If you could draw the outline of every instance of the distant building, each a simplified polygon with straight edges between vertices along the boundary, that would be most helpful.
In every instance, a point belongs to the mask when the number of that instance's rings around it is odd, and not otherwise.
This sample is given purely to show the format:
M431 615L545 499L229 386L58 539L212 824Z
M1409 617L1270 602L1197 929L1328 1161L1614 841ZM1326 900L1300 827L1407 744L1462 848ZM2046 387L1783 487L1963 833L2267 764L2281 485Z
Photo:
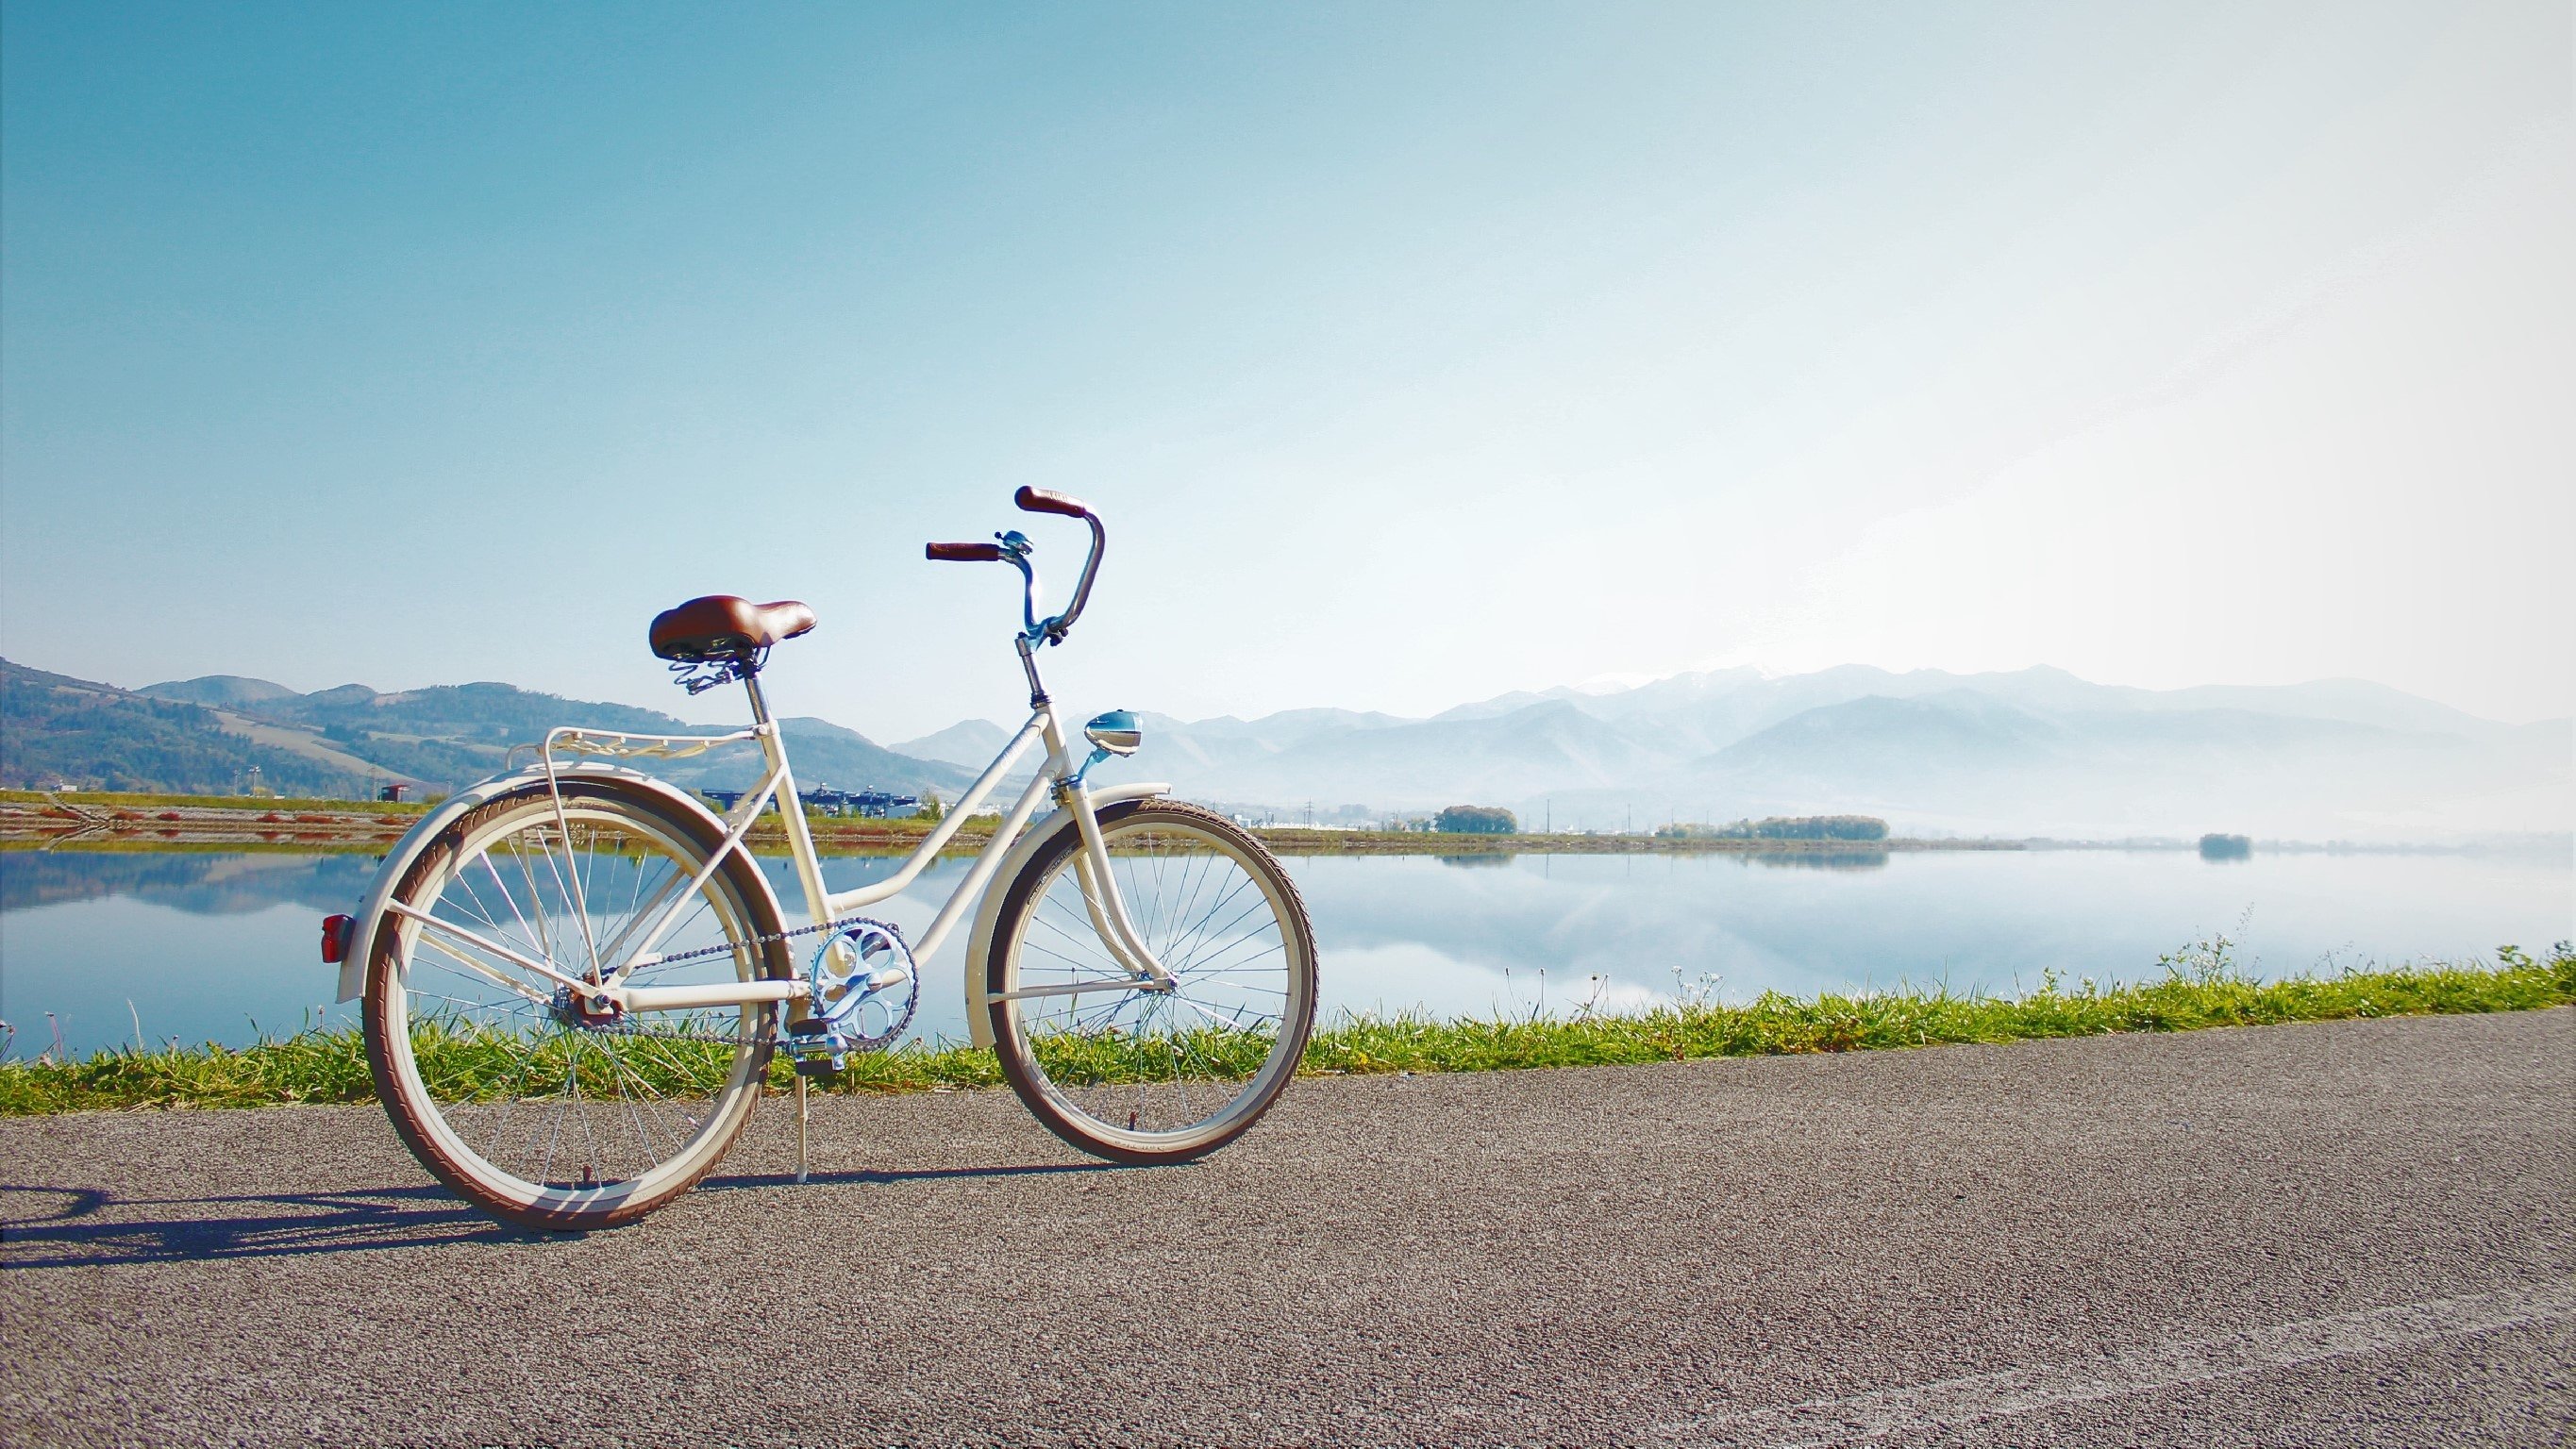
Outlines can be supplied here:
M801 804L810 811L832 817L907 818L921 813L922 803L918 797L877 790L841 791L827 786L798 792ZM720 810L730 813L749 792L740 790L704 789L698 792L716 803Z
M800 799L807 807L835 817L857 816L869 818L905 818L919 813L923 805L918 797L868 789L851 792L819 787L813 790L800 792Z

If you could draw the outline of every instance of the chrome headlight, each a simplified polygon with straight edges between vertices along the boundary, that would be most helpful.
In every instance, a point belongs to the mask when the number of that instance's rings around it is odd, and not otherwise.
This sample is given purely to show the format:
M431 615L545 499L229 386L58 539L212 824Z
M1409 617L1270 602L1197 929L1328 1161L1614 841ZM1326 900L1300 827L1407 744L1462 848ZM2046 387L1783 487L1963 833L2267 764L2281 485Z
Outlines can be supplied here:
M1133 755L1141 746L1141 729L1133 712L1126 710L1112 710L1096 716L1084 726L1084 737L1097 749L1119 756Z

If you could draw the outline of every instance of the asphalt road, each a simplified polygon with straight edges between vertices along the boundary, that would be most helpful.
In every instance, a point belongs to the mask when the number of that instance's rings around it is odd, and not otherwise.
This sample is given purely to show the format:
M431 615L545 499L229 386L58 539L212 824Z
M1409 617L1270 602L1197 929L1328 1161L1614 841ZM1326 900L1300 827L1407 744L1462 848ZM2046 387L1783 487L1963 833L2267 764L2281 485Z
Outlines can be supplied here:
M276 1442L495 1444L1271 1443L2568 1444L2576 1417L2576 1013L2557 1011L1891 1053L1518 1074L1301 1081L1269 1123L1206 1164L1147 1172L1081 1165L997 1092L820 1104L816 1184L788 1184L790 1113L770 1108L728 1165L736 1174L632 1229L572 1240L498 1230L431 1189L373 1108L93 1116L0 1122L0 1437L12 1445Z

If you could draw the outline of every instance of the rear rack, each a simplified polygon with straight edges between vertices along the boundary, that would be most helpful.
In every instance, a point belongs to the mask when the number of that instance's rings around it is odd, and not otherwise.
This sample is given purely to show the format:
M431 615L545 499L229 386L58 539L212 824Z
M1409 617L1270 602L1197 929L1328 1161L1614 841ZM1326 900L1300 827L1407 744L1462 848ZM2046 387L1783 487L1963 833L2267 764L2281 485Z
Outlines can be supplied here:
M694 756L723 745L757 740L769 727L757 726L718 735L663 735L573 727L552 728L542 743L520 743L511 747L504 768L515 768L522 751L530 752L533 761L542 764L550 776L562 766L555 757L560 754L617 759L676 759Z

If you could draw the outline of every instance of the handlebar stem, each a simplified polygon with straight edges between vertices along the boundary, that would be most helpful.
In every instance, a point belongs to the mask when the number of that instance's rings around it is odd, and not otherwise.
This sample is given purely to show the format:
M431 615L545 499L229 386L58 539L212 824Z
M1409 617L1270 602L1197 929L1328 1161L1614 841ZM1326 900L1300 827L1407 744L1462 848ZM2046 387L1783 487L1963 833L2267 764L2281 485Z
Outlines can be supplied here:
M1033 636L1025 633L1014 637L1014 643L1030 689L1029 705L1032 710L1041 708L1052 702L1045 691L1034 654Z
M1035 546L1015 529L994 535L1002 557L1019 569L1024 578L1023 638L1031 645L1059 644L1084 610L1105 549L1105 527L1097 516L1086 509L1078 515L1088 524L1092 536L1089 551L1070 603L1061 613L1042 619L1036 614L1040 583L1030 556Z
M1034 649L1061 642L1084 611L1105 550L1105 527L1096 514L1076 499L1023 487L1015 499L1023 510L1081 518L1089 527L1091 538L1088 554L1069 603L1062 612L1042 619L1037 614L1041 583L1031 559L1035 545L1017 530L996 533L991 545L930 544L926 551L933 560L1006 560L1023 574L1023 628L1014 638L1031 686L1033 705L1047 702L1034 660Z
M1024 584L1022 637L1032 641L1043 637L1044 628L1036 613L1037 603L1042 584L1030 557L1035 546L1023 535L1015 530L994 535L1002 558L1013 565L1023 576Z

